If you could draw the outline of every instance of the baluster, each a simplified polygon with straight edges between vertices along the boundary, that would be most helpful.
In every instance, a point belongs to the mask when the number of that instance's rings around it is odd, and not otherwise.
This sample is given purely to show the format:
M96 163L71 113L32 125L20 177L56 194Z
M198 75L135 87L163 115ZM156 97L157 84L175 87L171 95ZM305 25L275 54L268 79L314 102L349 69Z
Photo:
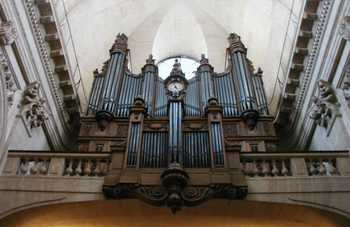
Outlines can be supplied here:
M259 176L259 172L260 172L257 166L257 164L256 160L253 160L252 167L252 176Z
M65 172L66 172L67 175L71 176L73 173L73 160L67 159L66 160L67 164L68 162L68 166Z
M20 168L20 175L27 175L29 169L28 168L29 163L27 159L25 158L24 157L21 161Z
M322 159L318 159L319 165L319 170L318 171L321 176L324 176L326 173L326 169Z
M314 163L314 161L310 159L309 164L309 173L312 177L313 176L317 175L317 168L315 168Z
M246 175L251 176L253 175L253 163L251 162L246 162L245 165L245 169Z
M100 166L101 170L99 171L101 171L101 175L103 176L106 175L108 170L106 169L108 168L107 164L107 160L99 162L101 163Z
M279 171L276 165L276 160L272 160L272 175L274 176L278 176L279 175Z
M326 168L327 172L327 175L332 176L330 175L335 175L337 174L337 170L336 166L333 165L333 163L335 163L334 159L330 159L328 162L328 168Z
M43 160L39 160L37 164L38 168L38 173L41 175L45 175L47 170L46 161L45 159L41 159Z
M33 160L29 162L30 174L32 175L36 175L38 172L38 160L34 160L36 159Z
M92 171L91 168L92 170L92 165L90 161L91 160L86 160L84 165L83 172L84 177L85 175L87 176L91 175Z
M270 173L270 165L268 161L267 160L263 160L262 163L262 173L264 176L268 176Z
M101 174L101 160L97 159L96 162L96 166L94 172L95 175L98 176Z
M287 160L282 160L282 166L281 173L283 176L287 176L289 172L289 170L287 169L285 161Z
M76 160L78 161L77 167L75 169L74 174L79 176L80 175L82 174L82 160L78 159L80 160Z

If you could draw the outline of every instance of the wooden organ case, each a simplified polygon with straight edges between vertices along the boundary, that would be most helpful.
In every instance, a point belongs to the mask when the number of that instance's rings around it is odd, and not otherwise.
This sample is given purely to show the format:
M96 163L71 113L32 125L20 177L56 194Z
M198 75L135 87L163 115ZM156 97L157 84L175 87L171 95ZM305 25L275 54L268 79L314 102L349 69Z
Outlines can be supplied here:
M153 58L149 56L140 74L134 74L128 70L128 57L127 36L119 33L110 51L110 59L104 63L101 71L94 70L94 79L90 96L87 115L81 118L81 126L79 138L79 152L105 152L111 154L111 162L109 172L105 179L103 191L107 198L121 199L126 198L139 198L149 203L160 206L168 206L174 212L185 206L193 206L212 198L241 199L246 197L248 188L241 170L240 152L255 152L274 151L277 142L272 115L270 117L260 68L255 74L252 64L246 57L247 50L236 33L229 36L228 59L228 67L224 73L216 73L203 54L195 78L187 80L181 69L180 63L176 61L169 76L164 80L158 76L158 69Z

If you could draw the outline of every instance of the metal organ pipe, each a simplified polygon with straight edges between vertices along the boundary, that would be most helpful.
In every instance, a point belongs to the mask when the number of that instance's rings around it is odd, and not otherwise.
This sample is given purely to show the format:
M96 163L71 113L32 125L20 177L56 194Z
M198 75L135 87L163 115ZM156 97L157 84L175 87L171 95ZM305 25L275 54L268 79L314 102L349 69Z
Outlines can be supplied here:
M206 107L208 100L210 97L214 97L213 86L211 78L211 74L213 73L213 68L209 63L208 59L203 55L202 54L200 62L200 66L198 67L197 71L199 75L201 86L201 104L203 109Z
M242 118L246 121L249 129L255 128L257 122L258 114L257 110L255 93L252 78L252 74L248 67L246 56L246 48L241 41L240 36L234 33L231 33L228 39L230 45L228 49L229 51L231 69L234 76L234 78L237 82L239 90L239 95L241 114Z
M180 152L181 152L182 144L182 103L179 101L170 101L169 108L169 152L170 150L169 159L170 163L180 163L182 159Z
M154 65L155 61L152 56L151 54L148 59L146 61L146 65L142 68L143 80L142 96L145 101L148 112L151 116L153 113L153 103L154 103L156 79L158 74L158 69L156 65L155 64Z
M260 114L265 115L269 115L268 106L266 95L262 78L263 71L259 68L257 72L253 77L254 86L257 98L257 103L258 109Z
M97 113L96 117L98 121L103 120L111 120L113 117L113 113L116 109L116 105L118 96L118 91L120 83L124 73L124 68L126 60L127 48L127 43L128 37L124 34L118 34L114 44L110 50L110 54L111 56L106 73L103 85L103 90L101 96L101 104Z

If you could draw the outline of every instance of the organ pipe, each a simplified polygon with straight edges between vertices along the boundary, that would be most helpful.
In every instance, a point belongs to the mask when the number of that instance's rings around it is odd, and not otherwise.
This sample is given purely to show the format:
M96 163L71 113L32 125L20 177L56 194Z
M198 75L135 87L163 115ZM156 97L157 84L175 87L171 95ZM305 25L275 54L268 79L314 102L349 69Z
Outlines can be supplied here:
M148 59L146 61L146 65L142 68L143 80L142 96L145 101L148 112L151 116L153 113L153 105L155 97L156 84L155 82L157 77L158 71L158 67L154 64L155 62L151 54Z
M259 68L257 72L253 77L254 86L257 99L257 105L259 113L263 115L269 115L268 105L266 97L266 95L262 78L263 71Z
M131 111L129 122L128 144L126 154L127 159L126 160L126 165L129 167L137 167L139 164L139 156L141 148L142 134L143 122L145 111L145 105L144 100L140 97L136 97L130 111Z
M181 101L175 100L171 100L169 103L169 162L172 163L181 163L182 161L182 153L181 155L182 149L182 105Z
M218 103L217 99L215 98L210 98L208 102L208 105L206 109L206 113L208 118L209 134L210 147L211 151L212 164L214 168L220 168L225 166L225 152L224 139L222 129L222 108Z
M208 100L210 97L214 97L213 86L211 78L211 76L213 72L213 68L209 63L208 59L203 55L201 56L200 65L197 70L198 75L199 75L201 87L201 104L204 110L205 106L206 107Z
M115 112L118 95L118 90L124 73L124 69L126 62L126 56L128 51L127 47L127 43L128 37L124 34L118 34L114 44L110 50L110 55L111 55L105 76L103 86L101 97L101 101L100 103L99 110L96 114L96 118L98 122L105 121L110 121L113 117L114 110Z
M257 110L255 93L252 78L252 74L249 68L246 56L246 48L241 41L240 36L234 33L231 33L228 39L230 45L228 49L229 50L230 62L231 70L234 76L235 81L238 86L239 94L239 101L241 113L241 117L245 120L249 128L251 129L255 128L257 122L258 114Z

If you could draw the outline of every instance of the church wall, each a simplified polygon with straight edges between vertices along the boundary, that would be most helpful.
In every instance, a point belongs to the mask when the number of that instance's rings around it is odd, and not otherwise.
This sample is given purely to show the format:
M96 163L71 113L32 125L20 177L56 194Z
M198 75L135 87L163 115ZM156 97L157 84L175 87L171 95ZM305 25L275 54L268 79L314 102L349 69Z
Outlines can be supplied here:
M345 126L341 118L339 118L335 120L333 127L329 130L330 132L326 129L321 127L317 127L315 131L309 147L309 150L349 150L350 148L350 136L349 136Z
M106 200L101 191L103 183L103 178L89 177L40 177L0 176L0 205L0 218L24 209L51 204L86 201L99 200ZM255 178L247 178L247 182L249 189L247 200L305 205L327 210L338 213L345 216L350 217L350 205L348 202L350 198L350 185L349 177L335 177L331 179L327 177L323 177L313 178L314 184L310 184L310 178L306 177L278 178L268 178L257 177ZM161 209L168 209L164 207Z
M16 124L9 138L9 150L46 150L46 151L50 150L50 146L45 134L43 128L34 128L32 129L26 125L24 120L22 120L22 117L18 117L17 120Z

